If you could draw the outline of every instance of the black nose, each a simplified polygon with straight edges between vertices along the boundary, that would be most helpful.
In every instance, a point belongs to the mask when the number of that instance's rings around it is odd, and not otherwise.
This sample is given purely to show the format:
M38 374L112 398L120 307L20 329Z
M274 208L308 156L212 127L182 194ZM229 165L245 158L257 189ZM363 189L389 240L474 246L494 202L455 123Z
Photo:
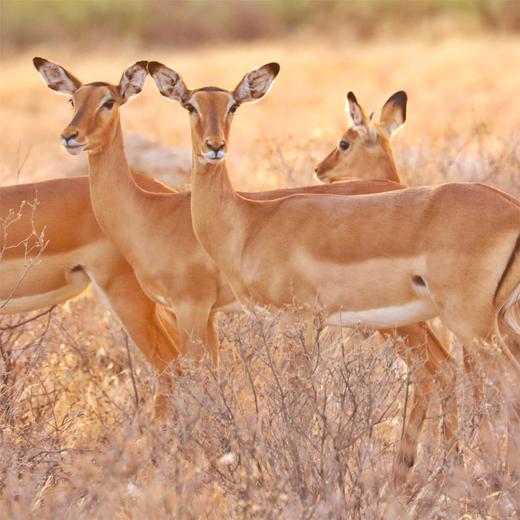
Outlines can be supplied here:
M78 132L77 130L75 131L63 136L64 140L67 141L68 141L77 137L78 136Z
M206 140L206 146L210 149L215 152L217 152L223 149L225 145L225 143L215 143L208 140L207 142Z

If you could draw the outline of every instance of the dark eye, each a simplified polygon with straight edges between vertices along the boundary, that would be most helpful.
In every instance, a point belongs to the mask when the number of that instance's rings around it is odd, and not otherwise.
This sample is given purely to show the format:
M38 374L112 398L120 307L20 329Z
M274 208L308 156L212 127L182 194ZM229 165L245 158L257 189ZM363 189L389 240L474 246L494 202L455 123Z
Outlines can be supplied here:
M342 140L341 140L339 144L339 148L344 151L345 151L349 148L350 144L348 141Z
M73 108L74 106L74 102L72 98L71 98L69 99L68 100L68 101Z
M192 114L196 112L196 108L194 106L190 104L187 104L183 107L191 114Z
M229 113L235 113L239 106L236 102L235 104L232 105L229 110Z
M103 104L103 108L110 109L108 110L112 109L115 103L115 100L108 100Z

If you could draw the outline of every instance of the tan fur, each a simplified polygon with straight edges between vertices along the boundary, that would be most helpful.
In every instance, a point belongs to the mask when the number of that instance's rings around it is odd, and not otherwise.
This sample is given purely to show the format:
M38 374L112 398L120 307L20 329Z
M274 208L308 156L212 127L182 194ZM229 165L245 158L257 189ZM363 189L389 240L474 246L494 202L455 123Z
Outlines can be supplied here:
M180 101L191 103L205 117L198 117L195 112L191 115L194 150L194 159L204 163L204 146L208 144L214 148L226 140L221 135L226 136L231 116L226 113L232 103L231 93L224 91L209 91L202 89L184 92L181 90ZM451 357L429 328L423 325L398 329L397 333L403 336L406 345L404 358L412 367L416 367L424 359L428 359L425 368L427 374L441 374L446 391L453 387L455 381L443 369L452 363ZM412 411L401 449L401 459L413 460L417 444L417 434L424 419L423 407L430 401L429 384L418 384L418 399ZM353 181L349 183L337 183L329 193L337 194L361 194L381 191L381 187L395 184L382 180L374 181ZM228 237L231 250L244 239L244 234L230 222L218 232ZM278 282L276 269L271 269L270 273L273 283L276 283L280 292L286 294L289 299L294 295L294 286ZM457 427L457 416L455 404L452 400L447 419L449 435L453 434ZM160 88L164 88L164 80L170 71L161 64L155 64L154 68L158 74L165 72L158 84ZM246 198L258 199L263 195L264 201L274 197L274 193L245 194ZM389 143L388 148L390 155L389 159L385 158L392 168L396 171L392 149ZM295 190L279 190L277 196L293 194ZM317 189L303 188L299 192L318 193ZM168 86L166 92L175 91L177 97L179 89ZM386 335L395 335L396 331L382 331ZM197 135L204 131L204 140L197 139ZM200 221L199 232L203 232L204 222ZM250 268L248 268L244 266L246 278ZM170 77L179 78L174 72ZM234 250L234 254L241 255L239 251ZM427 382L426 374L422 379ZM250 229L254 235L254 226ZM409 349L412 345L417 348ZM284 248L279 253L283 254Z
M132 270L116 248L102 232L94 217L90 204L88 179L84 177L75 177L0 188L0 218L6 219L12 209L15 213L21 208L21 217L8 227L6 236L0 240L0 247L5 250L0 266L0 314L7 314L35 310L42 307L61 303L78 296L90 285L89 275L93 277L128 333L154 366L162 371L177 357L177 331L175 325L156 316L156 306L141 290ZM27 270L28 259L23 243L34 231L39 235L43 233L43 241L46 245L37 261ZM165 190L162 184L146 177L138 176L137 180L145 188L158 191ZM169 378L166 374L162 377L164 385L169 385ZM30 253L33 257L39 252L37 247ZM37 202L34 212L28 205ZM33 236L32 245L36 242Z
M165 302L175 314L182 334L181 349L197 359L206 347L217 360L216 332L213 318L216 311L231 306L235 298L225 279L194 237L190 215L191 194L171 191L164 194L149 193L137 186L130 175L125 155L117 106L121 104L117 87L112 85L83 85L73 95L75 111L73 119L63 132L62 136L77 135L76 139L85 144L89 155L91 193L94 212L102 228L118 247L132 266L141 285L149 297L160 303ZM400 189L399 184L379 181L371 181L364 183L345 183L335 186L315 186L301 189L281 190L251 195L257 198L274 198L303 191L318 193L334 192L339 194L362 193ZM111 112L99 113L99 104L110 93L119 101Z
M398 171L392 146L390 142L391 136L405 123L406 97L404 93L404 106L395 104L394 99L398 92L387 101L383 107L379 123L372 122L365 114L364 109L355 101L348 102L356 105L362 117L362 123L356 127L352 126L351 116L347 118L348 127L339 140L349 143L349 147L345 152L337 145L332 152L321 161L315 169L317 178L322 182L336 182L341 180L358 179L384 179L396 182L400 182ZM366 134L375 135L375 139L366 139ZM370 132L366 129L370 127Z
M349 198L301 194L274 201L260 202L245 198L233 190L224 161L232 115L222 110L219 114L202 112L191 119L194 160L192 174L192 221L197 238L225 275L238 299L246 306L283 307L294 302L306 305L318 305L326 316L348 311L363 314L423 303L424 315L413 314L413 320L431 318L437 314L469 349L479 340L488 339L495 331L500 308L494 301L495 291L505 269L520 228L520 207L506 195L481 184L451 184ZM216 96L214 92L189 91L183 96L186 104L192 97L198 106L217 107L203 98ZM483 399L483 387L474 365L465 356L466 368L472 371L478 401ZM223 144L219 157L211 153L207 138ZM372 144L376 139L373 132L361 132ZM501 345L510 361L512 356L505 345ZM210 130L204 121L214 121ZM219 135L214 131L218 120Z

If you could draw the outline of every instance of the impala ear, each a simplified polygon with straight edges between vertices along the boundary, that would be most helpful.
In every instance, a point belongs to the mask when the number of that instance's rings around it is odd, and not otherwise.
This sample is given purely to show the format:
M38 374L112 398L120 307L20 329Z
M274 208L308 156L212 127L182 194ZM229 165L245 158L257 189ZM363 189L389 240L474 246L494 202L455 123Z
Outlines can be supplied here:
M40 57L33 58L33 63L48 87L53 90L68 95L72 95L80 87L82 83L70 73L60 66Z
M127 68L122 75L118 86L119 92L124 102L125 102L132 97L140 93L144 85L147 74L147 61L139 61Z
M377 132L372 122L366 115L363 109L357 100L353 92L350 91L347 95L347 98L345 106L345 111L347 115L347 125L355 130L363 140L373 144L377 139Z
M390 140L401 127L405 124L407 107L407 95L405 91L398 91L389 98L382 109L380 120L380 128Z
M273 62L248 72L234 90L233 95L235 100L238 104L245 102L255 101L263 97L269 90L274 80L277 76L280 70L280 64Z
M175 100L182 104L189 98L189 91L180 75L175 71L158 62L152 61L148 63L148 72L152 77L160 93L167 98Z

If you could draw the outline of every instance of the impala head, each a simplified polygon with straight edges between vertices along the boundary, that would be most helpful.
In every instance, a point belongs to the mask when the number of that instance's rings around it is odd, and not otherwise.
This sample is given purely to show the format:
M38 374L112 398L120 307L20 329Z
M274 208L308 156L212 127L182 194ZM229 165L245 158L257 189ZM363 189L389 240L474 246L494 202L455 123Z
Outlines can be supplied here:
M57 92L68 96L74 111L73 118L61 134L61 143L69 153L75 155L84 150L93 153L99 152L111 141L119 124L119 107L142 90L147 74L147 62L141 61L136 63L125 70L118 85L114 85L103 82L96 82L84 84L62 67L37 56L33 61L36 68L49 88Z
M227 156L228 138L233 115L242 103L257 101L268 92L280 69L278 63L270 63L248 73L244 77L234 90L230 91L216 87L206 87L195 89L188 89L178 73L162 64L157 62L148 62L148 71L153 78L161 94L166 97L178 101L190 114L190 119L194 157L203 163L217 164Z
M336 148L315 168L316 176L321 182L331 182L349 179L383 179L399 181L399 177L392 146L390 141L394 134L404 125L406 118L407 94L403 91L398 91L389 98L383 107L379 123L372 122L372 117L368 117L352 92L348 93L346 104L347 122L347 129L340 139Z

